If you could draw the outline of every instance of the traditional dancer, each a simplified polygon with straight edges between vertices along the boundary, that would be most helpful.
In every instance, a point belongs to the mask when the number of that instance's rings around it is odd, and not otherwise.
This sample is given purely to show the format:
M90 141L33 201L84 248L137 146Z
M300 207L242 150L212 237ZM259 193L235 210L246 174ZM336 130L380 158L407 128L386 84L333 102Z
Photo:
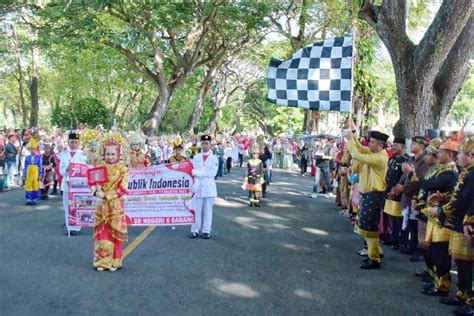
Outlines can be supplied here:
M107 170L108 180L103 186L96 185L93 189L94 194L98 199L96 206L94 228L94 238L95 242L93 266L99 271L103 271L107 269L111 271L115 271L122 266L122 256L123 244L127 239L127 223L122 198L126 193L126 189L128 185L128 168L123 164L119 162L123 140L119 132L117 132L106 135L102 145L105 156L104 158L105 162L104 166Z
M260 197L262 190L262 186L264 182L264 169L262 160L259 159L260 152L258 144L255 144L251 149L252 158L248 161L247 166L247 176L245 177L245 181L242 187L249 191L249 207L260 207Z
M30 155L26 157L24 165L23 173L23 177L26 200L26 205L36 205L40 197L40 182L43 173L42 158L39 152L37 142L32 136L28 142L27 147L30 152Z
M174 144L173 147L173 155L169 157L169 162L172 163L188 160L187 159L186 157L182 155L183 151L183 146L182 141L181 139L177 139Z
M150 165L149 157L142 151L145 141L141 134L139 132L135 132L130 135L129 139L130 149L129 156L127 160L127 165L131 168L144 168Z

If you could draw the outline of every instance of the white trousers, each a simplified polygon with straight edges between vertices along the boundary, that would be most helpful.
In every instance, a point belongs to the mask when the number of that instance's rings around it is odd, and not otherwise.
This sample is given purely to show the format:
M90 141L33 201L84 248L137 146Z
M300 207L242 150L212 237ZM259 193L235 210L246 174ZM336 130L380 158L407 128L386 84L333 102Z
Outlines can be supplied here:
M63 197L63 205L65 213L65 224L68 231L68 232L73 231L79 231L81 230L81 226L72 226L68 224L68 218L69 216L68 212L69 206L69 200L68 198L69 192L65 191L63 193L62 199Z
M211 233L212 220L213 212L214 197L194 197L195 219L195 223L191 227L191 232L199 233L200 231L203 233Z

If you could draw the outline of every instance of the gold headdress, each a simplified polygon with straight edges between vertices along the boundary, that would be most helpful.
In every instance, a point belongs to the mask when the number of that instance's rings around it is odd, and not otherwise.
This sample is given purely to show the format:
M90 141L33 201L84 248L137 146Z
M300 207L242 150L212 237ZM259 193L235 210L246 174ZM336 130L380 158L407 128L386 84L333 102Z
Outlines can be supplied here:
M472 136L467 137L464 141L462 146L463 150L464 153L469 154L474 154L474 135L470 135Z
M101 140L101 147L104 152L106 147L117 147L118 149L118 153L122 152L121 151L121 148L124 144L125 142L120 132L116 131L117 132L111 132L104 134Z
M145 140L143 136L140 132L132 132L128 137L128 142L130 145L134 144L138 144L142 146L143 145L145 144Z
M436 138L431 140L429 145L426 150L427 153L430 154L434 155L438 154L439 150L439 148L443 142L444 141L440 138Z
M84 131L82 135L82 139L83 143L89 147L95 146L99 146L100 131L93 129L88 129Z

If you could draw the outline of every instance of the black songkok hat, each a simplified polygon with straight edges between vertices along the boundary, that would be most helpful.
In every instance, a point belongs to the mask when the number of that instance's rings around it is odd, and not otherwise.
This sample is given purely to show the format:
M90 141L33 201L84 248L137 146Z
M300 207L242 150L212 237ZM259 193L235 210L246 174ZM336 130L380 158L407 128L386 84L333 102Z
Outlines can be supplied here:
M207 135L202 135L200 139L202 141L211 141L211 136Z
M68 139L71 140L79 140L80 138L80 134L79 134L75 132L70 132L69 135Z
M424 146L428 146L429 144L429 142L424 138L426 137L420 136L416 136L412 138L412 142L413 142L424 145Z
M405 145L406 143L405 138L403 138L395 137L393 141L393 143L395 143Z
M440 136L440 130L432 129L426 129L425 132L425 138L429 140L430 140L441 137Z
M389 137L389 135L383 133L378 131L370 131L369 134L369 138L373 138L385 143L386 143Z

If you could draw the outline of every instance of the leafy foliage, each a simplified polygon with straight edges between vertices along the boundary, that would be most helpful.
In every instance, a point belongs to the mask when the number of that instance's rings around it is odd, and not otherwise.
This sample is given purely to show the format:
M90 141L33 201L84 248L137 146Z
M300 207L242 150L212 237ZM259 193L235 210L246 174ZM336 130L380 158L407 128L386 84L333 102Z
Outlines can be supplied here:
M82 123L84 126L93 128L101 124L106 128L110 128L112 125L112 112L102 104L99 100L91 98L83 98L85 99L80 99L75 102L69 107L62 107L60 106L54 107L51 113L51 123L59 127L66 128L76 128Z

